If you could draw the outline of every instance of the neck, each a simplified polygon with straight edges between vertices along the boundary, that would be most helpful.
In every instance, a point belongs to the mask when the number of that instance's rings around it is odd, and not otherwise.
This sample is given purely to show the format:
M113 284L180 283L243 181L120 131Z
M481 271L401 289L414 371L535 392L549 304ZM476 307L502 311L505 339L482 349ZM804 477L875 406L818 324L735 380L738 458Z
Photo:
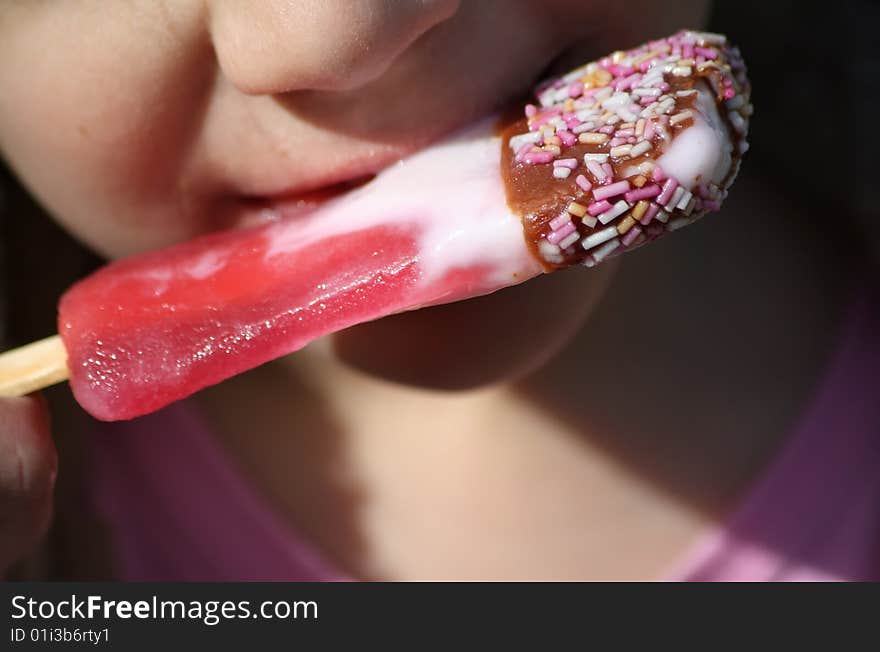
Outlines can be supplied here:
M292 522L357 576L384 578L642 579L656 576L703 528L723 514L775 452L802 407L832 345L842 293L835 259L818 266L810 256L820 236L790 226L786 207L775 206L760 186L741 182L735 197L748 197L764 210L731 201L725 212L626 259L595 315L560 356L517 386L456 393L429 392L371 379L339 364L324 343L205 392L199 399L229 450ZM802 236L792 247L791 232Z

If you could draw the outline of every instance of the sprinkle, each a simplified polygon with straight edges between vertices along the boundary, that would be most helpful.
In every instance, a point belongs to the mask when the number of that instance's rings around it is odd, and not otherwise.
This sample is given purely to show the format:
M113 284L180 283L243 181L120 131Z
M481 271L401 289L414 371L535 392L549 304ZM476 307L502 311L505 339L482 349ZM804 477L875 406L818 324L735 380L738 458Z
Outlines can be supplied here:
M610 164L606 162L607 163L602 163L602 169L605 174L605 184L609 183L613 180L614 176L613 170Z
M630 190L630 185L628 181L624 180L593 190L593 195L596 200L604 200L625 193Z
M635 128L634 134L638 137L642 137L644 133L645 126L646 120L641 117L637 122Z
M581 244L585 250L590 249L616 237L618 235L616 227L612 226L596 232L584 238L581 242Z
M662 169L658 164L654 169L652 173L652 180L656 182L661 181L666 178L665 174Z
M576 169L578 165L578 162L576 158L567 158L563 159L558 159L553 162L554 167L563 167L572 170Z
M671 73L675 76L680 76L684 77L688 76L692 74L692 66L676 66L672 68Z
M569 221L568 224L557 230L552 231L547 237L548 241L554 244L560 244L560 241L572 234L576 232L576 228L574 224Z
M565 249L572 245L580 239L580 235L576 230L559 242L559 246L563 249Z
M532 152L525 154L523 158L524 162L531 165L548 163L552 161L554 157L552 152L546 151L541 151L539 152Z
M669 219L669 213L664 210L659 210L656 215L656 219L660 222L665 224Z
M649 206L644 216L640 221L641 225L646 225L660 212L660 206L652 202Z
M636 222L630 214L618 223L617 228L619 234L622 235L626 234L633 226L635 226Z
M525 115L529 118L534 117L537 112L537 107L532 104L527 104L525 108Z
M675 207L683 211L692 198L693 196L690 191L684 190L683 194L679 200L675 205Z
M608 141L608 135L600 133L581 133L578 137L579 142L585 144L602 144Z
M685 110L670 117L670 124L674 125L693 117L693 114L691 110Z
M668 203L664 208L666 211L671 212L674 210L686 191L682 186L678 186L672 196Z
M610 155L615 158L620 158L624 157L629 156L632 149L632 145L618 145L620 146L613 147L610 151Z
M579 203L575 202L570 202L567 208L567 212L578 217L583 217L586 213L587 207Z
M574 145L577 141L577 137L572 133L566 130L558 131L557 135L561 141L566 147L570 147Z
M671 177L664 183L660 196L655 201L662 206L664 206L668 203L678 186L677 180Z
M586 165L591 160L596 162L601 163L607 162L609 155L606 153L585 153L583 158Z
M647 210L649 205L647 201L642 200L637 202L633 209L631 213L632 217L637 221L640 221ZM552 221L551 223L551 229L552 227Z
M592 257L597 264L606 258L615 250L619 247L620 241L616 238L605 244L594 252L593 251Z
M582 223L590 228L594 228L598 222L596 218L589 215L585 215L582 219Z
M583 94L584 86L582 82L573 82L568 86L567 91L569 98L575 98L579 97Z
M647 141L642 141L637 144L633 146L632 150L630 152L630 157L635 158L647 152L652 149L651 143Z
M628 210L630 206L626 201L620 200L610 209L598 216L598 220L603 224L606 224L617 217L618 217Z
M536 132L529 132L527 133L519 134L510 138L509 143L510 148L514 151L518 150L523 146L527 144L532 144L539 143L542 138L540 133Z
M554 178L561 179L566 179L571 173L571 169L564 167L553 167L553 174Z
M645 122L644 134L644 138L649 141L651 140L654 134L654 124L652 120L648 119Z
M580 188L585 192L589 192L593 186L582 173L576 177L575 182L578 186Z
M640 175L634 177L631 182L636 188L640 188L644 186L647 180L644 176Z
M607 211L613 207L607 200L603 200L592 203L588 206L587 211L590 215L594 217L599 215Z
M642 233L642 229L638 226L634 226L625 236L622 240L622 244L628 248L638 236Z
M558 263L564 262L561 256L561 250L558 246L551 243L544 239L539 241L538 246L539 252L546 261Z
M631 203L642 200L652 198L660 194L661 190L660 186L656 184L653 184L648 186L627 192L624 194L625 200Z
M567 224L571 224L571 218L567 212L563 212L552 220L549 223L550 228L555 231L560 229Z
M585 162L587 168L599 182L603 182L606 176L605 172L598 161L591 159L585 160Z

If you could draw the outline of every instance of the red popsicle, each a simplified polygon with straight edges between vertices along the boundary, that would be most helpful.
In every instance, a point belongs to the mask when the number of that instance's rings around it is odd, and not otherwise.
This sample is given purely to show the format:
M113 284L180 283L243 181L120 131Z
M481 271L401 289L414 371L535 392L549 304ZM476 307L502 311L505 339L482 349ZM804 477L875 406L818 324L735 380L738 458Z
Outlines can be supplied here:
M320 207L308 215L243 231L218 233L167 249L112 263L69 289L59 305L59 330L66 352L71 386L81 406L101 420L125 419L148 413L214 383L292 351L325 334L392 313L481 295L572 264L591 266L688 224L719 207L738 170L751 109L748 84L740 55L721 35L684 32L593 62L541 86L520 119L508 120L499 134L498 118L488 119L383 171L370 183Z

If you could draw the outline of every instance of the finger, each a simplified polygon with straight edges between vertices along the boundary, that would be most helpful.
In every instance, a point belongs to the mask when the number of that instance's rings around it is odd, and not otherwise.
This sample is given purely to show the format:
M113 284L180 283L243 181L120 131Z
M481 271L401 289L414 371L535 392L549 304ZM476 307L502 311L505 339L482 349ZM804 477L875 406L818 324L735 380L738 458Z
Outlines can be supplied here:
M5 398L0 401L0 572L4 571L28 552L45 532L52 514L52 499L57 469L57 454L49 433L48 415L44 401L38 395L18 398Z
M579 328L602 294L617 265L614 261L588 271L579 269L553 274L479 298L400 314L352 328L337 334L333 339L335 352L344 362L369 373L398 382L437 389L467 389L518 378L534 370L562 348Z

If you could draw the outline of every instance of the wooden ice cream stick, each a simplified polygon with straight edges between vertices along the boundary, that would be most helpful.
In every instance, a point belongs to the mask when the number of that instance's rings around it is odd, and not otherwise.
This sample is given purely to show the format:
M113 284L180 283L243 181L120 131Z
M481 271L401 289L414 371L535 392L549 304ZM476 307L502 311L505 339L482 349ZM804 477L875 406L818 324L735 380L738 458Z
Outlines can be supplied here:
M66 380L69 375L67 364L67 354L59 335L55 335L5 352L0 355L0 397L9 397L22 396Z

